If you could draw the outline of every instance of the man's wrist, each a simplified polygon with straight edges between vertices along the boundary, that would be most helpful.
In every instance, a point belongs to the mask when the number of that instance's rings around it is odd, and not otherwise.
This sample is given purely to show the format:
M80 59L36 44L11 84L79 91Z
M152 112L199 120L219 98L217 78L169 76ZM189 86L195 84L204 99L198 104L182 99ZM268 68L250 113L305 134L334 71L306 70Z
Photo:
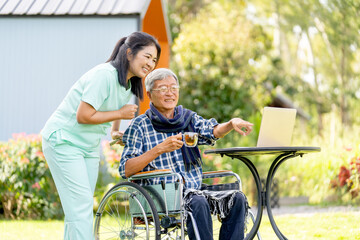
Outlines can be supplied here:
M164 153L164 152L161 146L158 145L153 148L154 153L157 157Z

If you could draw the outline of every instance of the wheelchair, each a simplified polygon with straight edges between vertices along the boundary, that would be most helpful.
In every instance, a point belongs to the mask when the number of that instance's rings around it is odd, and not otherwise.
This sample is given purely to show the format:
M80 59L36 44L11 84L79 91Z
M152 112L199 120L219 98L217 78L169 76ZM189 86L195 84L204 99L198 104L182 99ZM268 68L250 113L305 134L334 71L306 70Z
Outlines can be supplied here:
M154 170L156 171L142 172L138 173L132 176L125 182L118 183L107 192L101 201L95 216L94 227L94 235L96 240L115 239L141 239L154 240L166 239L183 240L187 234L186 226L184 217L183 188L183 184L181 175L170 170ZM239 176L231 171L221 170L222 171L204 172L202 180L228 177L235 178L235 182L222 184L205 184L207 190L215 191L222 190L241 190L241 180ZM145 181L149 178L162 177L168 177L173 176L176 182L170 183L163 183L156 185L141 186L135 182ZM221 225L219 216L213 216L214 239L218 238L218 234ZM193 221L194 231L197 239L200 239L197 226L189 211L188 216ZM251 218L253 225L255 217L249 208L249 218ZM257 232L257 239L261 240L260 232Z

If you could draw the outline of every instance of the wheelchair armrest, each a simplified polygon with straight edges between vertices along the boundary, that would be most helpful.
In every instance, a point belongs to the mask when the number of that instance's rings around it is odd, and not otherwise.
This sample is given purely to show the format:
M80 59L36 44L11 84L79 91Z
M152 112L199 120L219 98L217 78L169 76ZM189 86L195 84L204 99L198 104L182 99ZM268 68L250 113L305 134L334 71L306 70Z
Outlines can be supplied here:
M220 170L218 171L213 171L203 172L203 177L204 179L209 178L213 178L229 176L235 176L235 177L238 175L233 172L229 170Z
M132 180L137 180L146 178L146 179L150 177L150 178L159 177L167 176L172 175L179 175L175 173L174 173L169 169L160 169L158 170L148 171L144 172L140 172L135 174L130 177L129 178L130 182Z
M242 184L241 179L237 174L230 170L218 170L220 171L215 171L203 172L203 179L213 178L217 178L222 177L231 176L236 178L239 185L239 188L242 192Z

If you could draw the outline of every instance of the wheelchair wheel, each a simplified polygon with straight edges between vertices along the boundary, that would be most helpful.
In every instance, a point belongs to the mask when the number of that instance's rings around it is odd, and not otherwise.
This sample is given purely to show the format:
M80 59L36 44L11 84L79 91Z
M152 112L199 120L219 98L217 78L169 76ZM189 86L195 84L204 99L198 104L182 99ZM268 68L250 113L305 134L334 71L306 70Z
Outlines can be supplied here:
M156 239L160 239L160 228L159 217L154 204L148 193L141 187L138 184L130 182L123 182L116 185L111 189L107 193L102 200L96 214L94 226L94 234L96 240L111 239L145 239L149 240Z

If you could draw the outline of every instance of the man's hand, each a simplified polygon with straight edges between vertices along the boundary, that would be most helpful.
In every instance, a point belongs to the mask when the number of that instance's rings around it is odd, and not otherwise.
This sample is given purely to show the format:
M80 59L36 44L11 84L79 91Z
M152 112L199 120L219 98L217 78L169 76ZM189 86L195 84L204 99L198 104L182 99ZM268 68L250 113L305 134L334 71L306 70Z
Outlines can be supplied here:
M157 145L153 148L139 156L132 158L127 160L125 167L125 177L129 177L145 168L149 163L161 155L161 154L174 151L181 148L183 146L182 135L180 132L179 134L166 138L163 142Z
M246 136L252 132L252 128L253 124L249 122L245 121L240 118L233 118L232 120L231 118L231 123L234 130L241 134L241 135Z
M162 155L162 153L171 152L181 148L183 145L184 144L182 138L182 133L179 133L179 134L169 137L163 142L158 145L157 146Z

